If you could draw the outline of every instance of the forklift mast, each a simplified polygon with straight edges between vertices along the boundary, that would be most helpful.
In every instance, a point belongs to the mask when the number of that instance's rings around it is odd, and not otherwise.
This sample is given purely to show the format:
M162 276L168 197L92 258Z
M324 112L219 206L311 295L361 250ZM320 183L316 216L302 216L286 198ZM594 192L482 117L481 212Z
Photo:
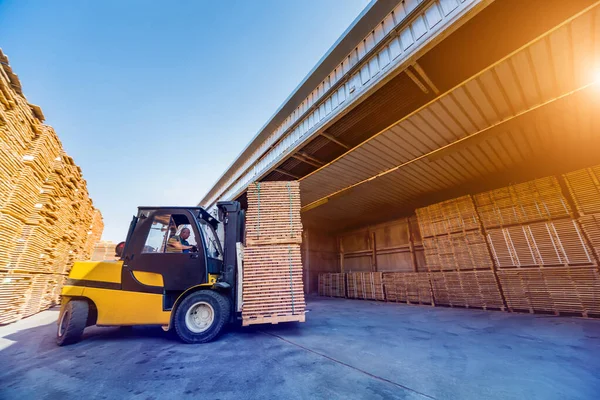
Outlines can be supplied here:
M241 208L240 202L234 201L217 202L218 214L218 219L223 223L224 231L224 243L222 243L223 253L223 268L221 281L225 282L233 289L231 294L233 300L237 298L237 291L242 289L236 286L237 256L237 243L243 243L244 239L245 219L245 212Z

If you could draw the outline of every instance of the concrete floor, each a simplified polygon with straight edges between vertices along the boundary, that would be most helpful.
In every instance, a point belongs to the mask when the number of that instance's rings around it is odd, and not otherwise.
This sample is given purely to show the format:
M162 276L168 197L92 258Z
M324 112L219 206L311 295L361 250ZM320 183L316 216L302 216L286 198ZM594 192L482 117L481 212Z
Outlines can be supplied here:
M306 323L231 329L215 342L203 345L185 345L156 327L136 328L129 334L116 328L87 328L81 343L62 348L54 344L56 311L47 311L14 324L0 328L0 399L164 399L168 398L239 399L477 399L600 399L600 321L473 310L412 306L342 299L311 298Z

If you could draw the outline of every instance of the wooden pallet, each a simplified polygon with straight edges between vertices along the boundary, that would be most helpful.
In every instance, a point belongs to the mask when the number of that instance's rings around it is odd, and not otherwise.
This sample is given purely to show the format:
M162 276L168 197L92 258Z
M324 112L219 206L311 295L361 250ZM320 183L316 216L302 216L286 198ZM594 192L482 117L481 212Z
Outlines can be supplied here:
M434 300L437 305L446 305L453 306L498 309L504 309L504 304L493 271L470 271L448 272L435 272L429 273Z
M501 270L497 272L508 307L512 310L530 310L530 312L542 311L557 313L577 313L583 316L600 314L600 275L596 267L560 267L556 268L535 268L511 270Z
M487 230L487 237L497 268L515 268L541 266L592 265L596 263L595 258L585 239L577 222L570 218L547 222L542 222L505 228L493 228Z
M385 296L387 301L407 303L408 304L433 304L433 297L429 277L427 273L401 273L383 273L383 280L385 291Z

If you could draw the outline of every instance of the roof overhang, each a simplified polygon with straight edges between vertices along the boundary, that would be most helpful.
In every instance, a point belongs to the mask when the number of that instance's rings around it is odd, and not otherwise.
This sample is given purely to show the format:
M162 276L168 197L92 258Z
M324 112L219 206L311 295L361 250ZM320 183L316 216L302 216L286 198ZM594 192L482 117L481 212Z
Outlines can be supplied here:
M267 122L252 139L206 194L200 203L204 204L228 179L232 177L254 151L258 149L265 140L334 69L356 46L358 42L364 39L373 28L385 18L401 0L372 0L320 60Z

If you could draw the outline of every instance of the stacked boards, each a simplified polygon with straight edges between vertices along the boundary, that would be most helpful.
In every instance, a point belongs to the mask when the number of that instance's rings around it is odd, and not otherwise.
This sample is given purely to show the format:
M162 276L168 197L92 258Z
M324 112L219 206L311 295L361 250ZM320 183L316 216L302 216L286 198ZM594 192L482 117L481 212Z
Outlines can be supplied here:
M324 273L318 275L318 294L322 296L337 297L346 297L346 277L344 273Z
M115 249L117 244L110 241L99 241L95 246L91 258L92 261L112 261L116 260L116 251Z
M258 323L305 322L305 305L302 272L302 263L300 246L302 241L302 226L300 214L300 194L299 183L295 181L286 182L257 182L250 185L247 192L248 206L246 217L246 246L244 250L243 273L242 316L244 326Z
M416 210L417 216L425 250L426 263L436 304L466 307L493 308L503 308L504 306L500 290L493 271L494 264L488 248L477 210L472 196L464 196L459 198L445 201Z
M416 210L419 229L413 231L421 236L425 251L425 268L417 268L415 272L383 272L384 297L387 301L427 304L561 314L575 314L590 317L600 317L600 273L598 266L600 251L600 165L557 176L546 177L485 192L449 200ZM354 277L349 272L346 276L346 297L369 298L355 293ZM327 283L323 284L322 292L327 293ZM339 235L346 238L349 233ZM359 242L366 242L367 236Z
M0 52L0 324L13 322L56 304L59 300L60 289L74 259L87 259L103 231L102 215L94 207L87 191L87 186L80 169L64 151L61 142L52 127L43 124L44 118L40 108L28 103L21 90L21 84L9 65L7 57Z
M474 196L496 267L496 271L507 305L510 309L534 312L573 313L584 315L599 313L600 305L594 306L593 298L599 289L595 257L576 218L557 177L550 176L478 194Z

